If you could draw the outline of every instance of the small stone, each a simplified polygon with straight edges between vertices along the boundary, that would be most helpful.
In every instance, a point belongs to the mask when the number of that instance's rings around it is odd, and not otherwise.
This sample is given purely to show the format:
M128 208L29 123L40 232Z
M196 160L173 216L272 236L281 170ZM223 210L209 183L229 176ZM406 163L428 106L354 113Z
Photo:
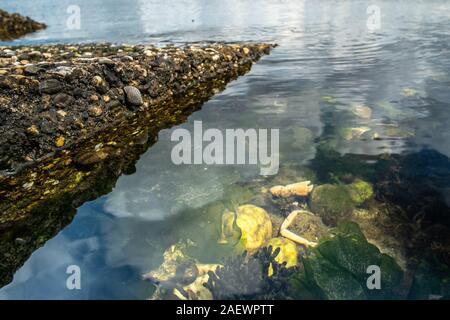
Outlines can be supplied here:
M27 133L34 136L39 134L39 130L36 125L33 125L31 126L26 129Z
M128 103L134 106L139 106L143 104L144 103L140 91L135 87L131 86L127 86L123 88L125 89L124 90Z
M59 93L53 97L53 102L57 107L62 108L66 107L68 105L73 101L73 97L67 94L63 93Z
M55 143L56 147L63 147L65 143L65 138L62 136L60 136L56 138Z
M16 243L21 244L26 244L27 242L27 241L21 238L16 238L15 241Z
M30 189L34 184L34 182L32 181L30 182L28 182L22 185L23 188L26 189Z
M100 106L91 106L90 108L89 106L88 112L90 116L96 117L100 116L103 112L103 111Z
M96 102L100 99L99 98L98 96L94 94L95 95L91 95L89 98L90 101L92 102Z
M98 59L98 63L100 64L109 65L114 65L114 61L110 59L105 57L102 57Z
M104 151L99 150L99 151L85 153L79 156L75 159L75 163L78 165L89 167L104 160L108 157L108 153Z
M250 51L248 48L244 47L243 49L243 53L246 55L247 55L251 52Z
M61 118L65 118L65 117L67 114L68 113L62 110L58 110L57 112L56 110L57 115L61 117Z
M49 79L41 82L39 87L41 92L42 93L53 94L57 93L63 89L63 86L61 82L56 79Z
M92 84L97 87L103 85L104 83L104 82L103 78L97 75L98 76L94 76L92 80Z
M39 72L43 70L43 69L38 66L34 65L30 65L30 66L25 67L24 71L26 75L35 75L39 73Z

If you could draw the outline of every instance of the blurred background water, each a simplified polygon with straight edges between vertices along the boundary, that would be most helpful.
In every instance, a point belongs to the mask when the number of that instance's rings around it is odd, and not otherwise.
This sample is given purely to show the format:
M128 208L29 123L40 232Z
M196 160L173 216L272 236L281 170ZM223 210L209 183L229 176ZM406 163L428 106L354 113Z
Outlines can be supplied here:
M48 25L48 29L4 45L35 45L51 43L107 42L124 43L152 43L156 44L217 41L263 41L280 45L253 67L250 73L229 85L226 90L210 100L181 127L192 130L194 120L202 120L204 128L280 128L280 167L309 164L315 159L318 144L324 141L341 154L376 156L383 154L406 154L428 148L450 157L450 28L450 6L447 1L404 1L258 0L193 0L189 1L143 0L1 0L0 7L4 10L21 13ZM159 265L162 260L162 251L181 238L195 238L206 260L215 256L217 225L198 214L209 203L226 198L230 189L236 184L261 178L257 166L175 166L170 161L172 129L160 132L159 141L141 157L133 174L121 177L111 193L80 207L73 222L31 256L27 262L15 275L13 282L0 290L0 299L143 299L151 293L151 286L141 281L141 274ZM66 290L66 267L73 264L80 266L82 273L82 290ZM81 29L69 30L67 26L67 7L77 4L81 10ZM381 9L381 26L373 32L367 28L368 6L375 4ZM369 106L373 112L369 118L358 113L356 107ZM448 186L441 191L450 199Z

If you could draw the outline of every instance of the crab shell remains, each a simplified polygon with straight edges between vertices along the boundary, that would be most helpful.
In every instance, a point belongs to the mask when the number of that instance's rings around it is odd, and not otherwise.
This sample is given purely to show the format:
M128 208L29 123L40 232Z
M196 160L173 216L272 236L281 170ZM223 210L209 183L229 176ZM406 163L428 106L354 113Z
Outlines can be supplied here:
M302 196L304 197L309 195L309 194L312 190L314 186L315 185L310 185L311 181L304 181L302 182L295 183L284 186L282 186L278 185L271 188L269 190L271 194L277 197L282 197L284 198L292 196Z

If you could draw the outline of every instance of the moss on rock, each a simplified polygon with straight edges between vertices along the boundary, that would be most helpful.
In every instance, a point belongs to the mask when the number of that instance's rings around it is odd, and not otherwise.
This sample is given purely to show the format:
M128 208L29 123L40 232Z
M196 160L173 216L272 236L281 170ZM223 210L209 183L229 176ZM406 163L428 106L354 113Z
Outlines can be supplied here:
M324 222L329 225L336 225L338 221L350 214L354 208L354 204L347 190L344 186L327 184L316 187L313 191L311 197L311 207L313 212L321 216Z
M358 179L352 183L346 186L350 197L356 205L360 205L367 201L368 200L373 197L374 193L373 188L371 184L365 181Z

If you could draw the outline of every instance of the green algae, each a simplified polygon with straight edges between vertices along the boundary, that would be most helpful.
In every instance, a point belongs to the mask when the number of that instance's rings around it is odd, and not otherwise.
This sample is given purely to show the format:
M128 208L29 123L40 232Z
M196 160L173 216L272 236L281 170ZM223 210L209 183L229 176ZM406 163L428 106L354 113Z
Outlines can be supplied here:
M312 250L310 254L303 259L303 269L290 280L293 288L293 297L299 299L358 299L397 299L403 297L397 291L403 280L403 272L392 258L380 252L378 248L368 242L356 223L348 222L340 224L334 231L332 235L323 238L317 247ZM372 265L379 266L381 271L381 289L369 289L366 284L367 278L371 275L367 273L367 268Z
M352 183L346 186L348 192L352 200L356 205L360 205L367 201L368 200L373 197L374 193L373 188L371 184L365 181L358 179Z
M344 186L328 184L315 187L311 195L311 208L314 213L322 217L323 221L327 224L332 225L336 225L338 221L348 216L354 210L354 204L347 190Z

